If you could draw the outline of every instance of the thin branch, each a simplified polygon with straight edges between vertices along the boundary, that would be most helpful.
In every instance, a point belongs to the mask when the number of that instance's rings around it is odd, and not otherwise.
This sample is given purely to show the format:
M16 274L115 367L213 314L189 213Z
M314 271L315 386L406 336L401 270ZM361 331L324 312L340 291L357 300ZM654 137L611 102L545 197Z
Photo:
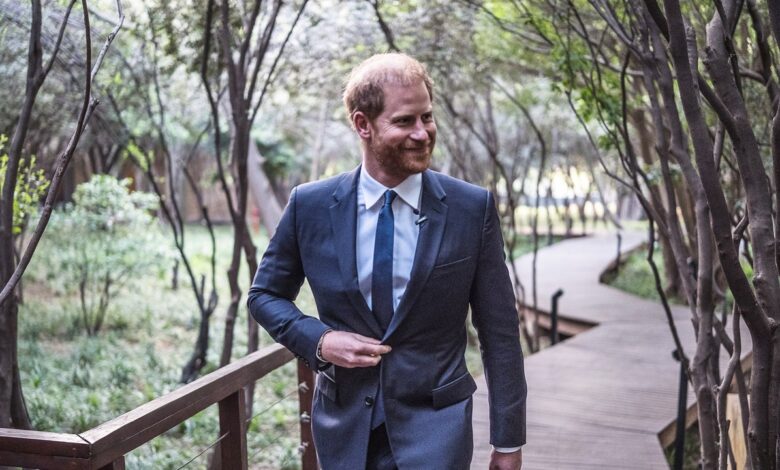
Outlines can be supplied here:
M50 71L54 63L59 51L70 14L77 0L71 0L67 7L61 24L58 32L58 36L52 53L46 66L44 67L42 75L40 79L41 84Z
M273 75L280 60L287 44L299 20L300 19L309 0L304 0L297 14L295 19L282 43L269 71L257 102L255 105L249 123L253 122L263 101L269 86L273 80Z
M29 264L46 227L54 207L56 197L65 171L71 160L76 147L94 110L98 103L96 99L91 98L92 84L93 79L102 61L104 54L99 56L94 69L92 64L91 40L88 9L86 0L82 0L85 34L85 70L92 70L92 74L86 74L83 103L79 113L76 127L66 147L58 156L55 162L54 171L38 223L14 272L0 293L0 305L4 302L11 294ZM121 27L123 16L120 1L116 1L120 18L116 31ZM112 33L106 40L103 50L107 49L116 35Z
M390 50L396 52L400 52L400 50L397 46L395 42L394 34L389 26L385 21L380 11L379 4L379 0L366 0L372 7L375 13L376 18L379 25L384 35L386 41Z
M245 97L248 103L253 99L257 79L268 50L272 36L282 4L281 0L277 0L269 19L267 21L266 26L259 40L258 46L254 54L255 60L249 89ZM301 11L304 10L302 6Z

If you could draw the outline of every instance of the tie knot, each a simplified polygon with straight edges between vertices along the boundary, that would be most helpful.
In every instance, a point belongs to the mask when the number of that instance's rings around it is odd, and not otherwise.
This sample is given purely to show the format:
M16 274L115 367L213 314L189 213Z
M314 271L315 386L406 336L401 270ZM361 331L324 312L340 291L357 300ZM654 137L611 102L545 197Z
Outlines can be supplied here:
M386 206L392 203L397 195L396 191L391 190L387 190L384 195L384 206Z

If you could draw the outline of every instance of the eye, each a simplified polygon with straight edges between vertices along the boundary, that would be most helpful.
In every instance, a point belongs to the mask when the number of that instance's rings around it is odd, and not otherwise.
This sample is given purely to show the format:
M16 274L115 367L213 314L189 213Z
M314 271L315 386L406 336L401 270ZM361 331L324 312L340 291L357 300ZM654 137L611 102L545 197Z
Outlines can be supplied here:
M425 123L433 122L434 118L432 113L426 113L422 115L422 121Z

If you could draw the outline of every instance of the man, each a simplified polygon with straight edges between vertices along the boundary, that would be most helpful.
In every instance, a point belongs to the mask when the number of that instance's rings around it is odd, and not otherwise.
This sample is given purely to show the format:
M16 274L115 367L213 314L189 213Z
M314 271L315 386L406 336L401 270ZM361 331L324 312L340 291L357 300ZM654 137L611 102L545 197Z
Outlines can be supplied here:
M404 54L380 54L365 61L351 73L343 97L353 127L361 141L363 164L352 172L295 188L276 232L264 256L249 294L249 312L275 339L295 353L307 366L319 370L311 424L322 469L468 469L472 455L472 395L477 386L465 366L466 320L469 307L478 333L489 391L492 453L490 469L519 469L525 436L525 382L513 291L504 259L503 244L494 199L485 190L428 169L437 131L432 109L432 82L423 65ZM305 277L310 282L320 319L303 314L293 302Z

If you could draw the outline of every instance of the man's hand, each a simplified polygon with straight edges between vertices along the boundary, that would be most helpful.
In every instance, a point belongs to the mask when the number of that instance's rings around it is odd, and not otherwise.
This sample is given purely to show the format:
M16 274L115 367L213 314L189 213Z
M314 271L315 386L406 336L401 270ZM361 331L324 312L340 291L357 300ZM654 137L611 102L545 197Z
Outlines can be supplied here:
M494 449L492 452L489 466L489 470L520 470L522 465L522 449L509 453L504 453L498 452Z
M390 353L391 349L389 346L380 344L379 340L354 333L337 331L326 332L322 340L321 355L324 360L338 366L349 368L362 367L371 367L378 364L382 354Z

